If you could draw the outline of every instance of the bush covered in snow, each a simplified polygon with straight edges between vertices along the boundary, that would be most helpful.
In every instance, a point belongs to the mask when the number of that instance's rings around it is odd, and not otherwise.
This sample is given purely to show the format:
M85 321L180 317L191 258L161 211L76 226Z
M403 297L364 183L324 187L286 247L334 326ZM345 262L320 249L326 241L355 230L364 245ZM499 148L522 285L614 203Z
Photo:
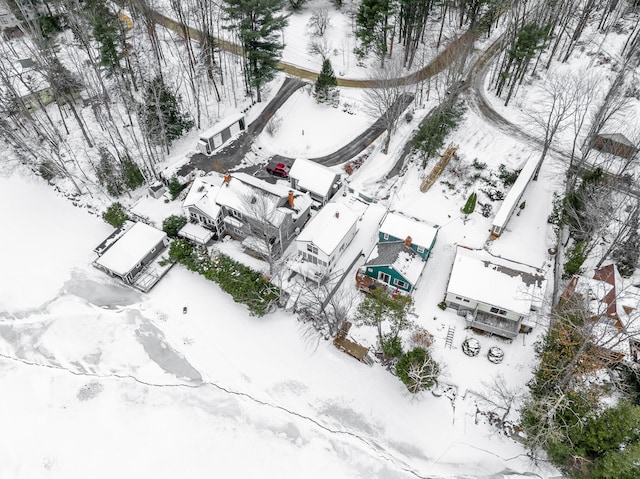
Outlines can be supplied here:
M109 224L115 228L118 228L124 224L129 218L122 206L119 202L115 202L104 212L102 216L105 221Z
M171 215L164 220L162 225L163 230L169 237L176 238L180 229L187 223L187 218L182 215Z
M189 270L199 273L208 279L217 283L221 289L232 296L235 302L246 304L252 315L262 316L270 311L275 306L280 295L279 289L271 283L260 273L242 264L223 254L211 258L204 248L197 248L193 246L186 240L176 240L171 244L169 254L170 258L186 266Z
M416 393L420 391L429 389L435 385L440 370L439 366L426 349L418 347L405 354L399 361L396 366L396 374L401 381L406 385L408 390L412 393Z

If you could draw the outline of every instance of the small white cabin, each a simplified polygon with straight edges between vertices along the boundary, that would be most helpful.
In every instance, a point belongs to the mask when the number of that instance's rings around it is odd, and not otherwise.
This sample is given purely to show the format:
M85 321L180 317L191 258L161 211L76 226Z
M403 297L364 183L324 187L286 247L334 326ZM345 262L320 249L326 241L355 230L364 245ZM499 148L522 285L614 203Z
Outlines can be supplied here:
M246 129L245 116L241 113L226 117L207 130L200 134L199 140L197 146L197 150L201 153L207 155L211 155L228 141L235 136Z

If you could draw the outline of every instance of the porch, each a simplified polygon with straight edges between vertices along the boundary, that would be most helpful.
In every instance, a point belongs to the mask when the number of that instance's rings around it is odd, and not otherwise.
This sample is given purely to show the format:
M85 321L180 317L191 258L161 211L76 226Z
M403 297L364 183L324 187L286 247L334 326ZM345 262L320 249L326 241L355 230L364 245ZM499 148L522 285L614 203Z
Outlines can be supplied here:
M492 334L510 339L514 339L518 335L520 327L520 321L514 321L482 311L476 311L467 313L467 323L468 327L478 329L486 332Z

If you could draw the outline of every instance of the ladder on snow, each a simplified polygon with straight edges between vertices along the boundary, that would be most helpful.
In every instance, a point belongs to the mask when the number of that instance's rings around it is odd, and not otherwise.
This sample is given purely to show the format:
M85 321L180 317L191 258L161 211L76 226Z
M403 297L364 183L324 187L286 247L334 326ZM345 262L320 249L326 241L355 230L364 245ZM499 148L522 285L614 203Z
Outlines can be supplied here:
M451 324L448 329L448 330L445 343L445 347L447 347L452 350L452 345L454 337L455 331L455 325L451 326Z

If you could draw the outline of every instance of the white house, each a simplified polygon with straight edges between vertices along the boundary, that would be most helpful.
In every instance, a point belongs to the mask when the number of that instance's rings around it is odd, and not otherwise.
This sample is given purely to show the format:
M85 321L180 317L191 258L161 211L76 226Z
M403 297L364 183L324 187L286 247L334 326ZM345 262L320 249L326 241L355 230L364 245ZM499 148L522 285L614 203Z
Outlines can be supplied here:
M197 149L201 153L207 155L211 155L228 141L246 128L244 114L238 113L229 116L219 121L212 127L200 134Z
M313 161L299 158L295 160L289 172L289 177L292 187L301 191L309 193L312 199L322 205L326 204L341 186L340 176L329 168Z
M520 331L523 320L532 312L540 307L546 285L543 271L535 267L491 255L487 251L470 249L462 246L458 246L446 293L445 301L448 306L458 310L458 314L466 316L469 327L511 339L515 338Z
M94 250L98 256L93 265L110 275L117 277L127 284L137 286L137 279L144 271L165 249L169 242L167 235L162 231L140 222L136 223L128 222L111 235ZM151 284L147 283L139 288L146 291L161 278L158 276Z
M335 203L329 203L322 208L316 216L312 218L296 239L296 244L298 256L301 261L295 265L294 269L308 278L320 281L331 272L341 254L347 247L353 239L357 231L358 215L343 204Z

